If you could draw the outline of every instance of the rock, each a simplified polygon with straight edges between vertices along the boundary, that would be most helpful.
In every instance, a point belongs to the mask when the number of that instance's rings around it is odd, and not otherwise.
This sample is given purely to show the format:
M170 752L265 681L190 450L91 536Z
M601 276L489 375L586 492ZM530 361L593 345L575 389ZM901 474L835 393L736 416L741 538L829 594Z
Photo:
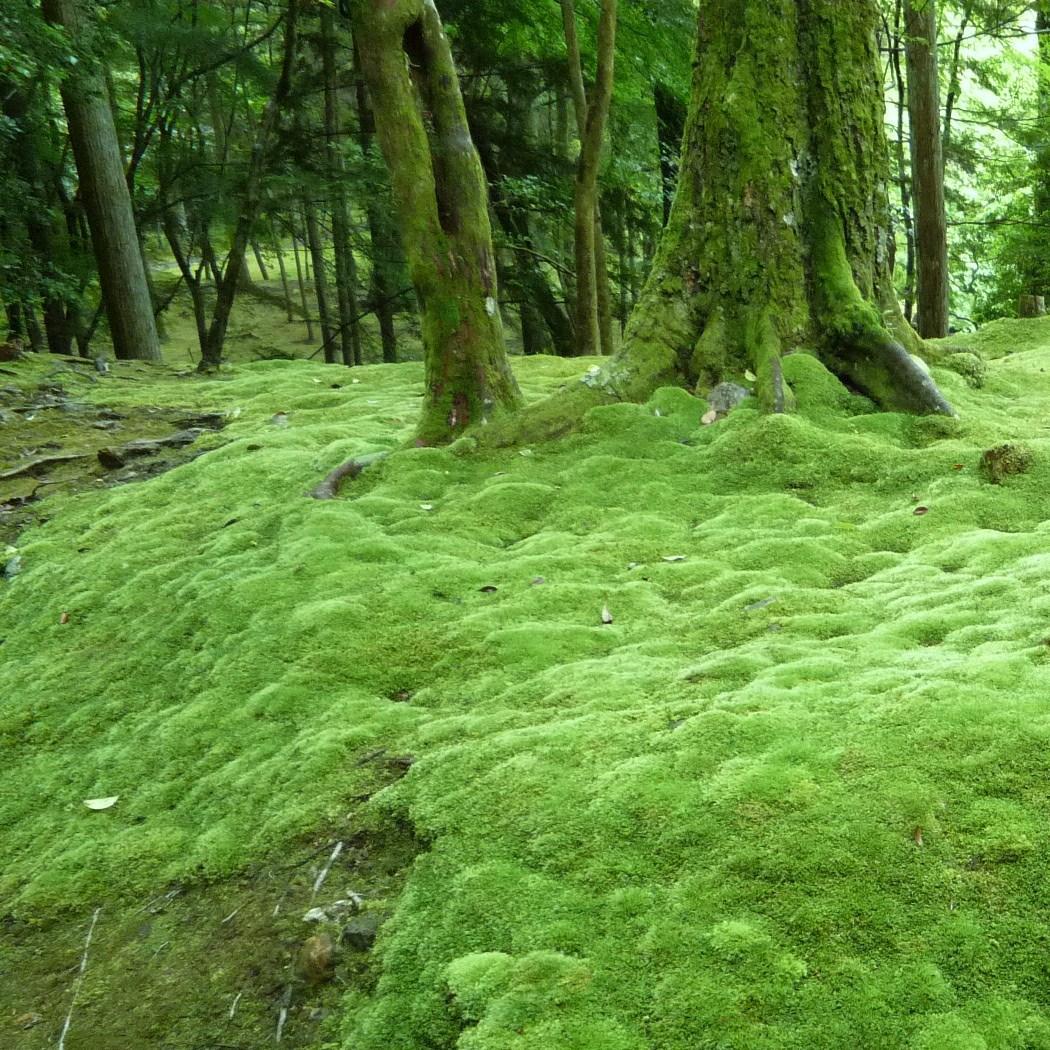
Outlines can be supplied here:
M323 906L311 908L303 917L303 922L333 922L358 911L363 903L363 898L352 892L348 898L339 900Z
M17 340L12 341L0 344L0 361L7 362L14 361L23 356L22 344Z
M358 951L369 951L373 948L379 930L385 918L381 913L373 911L363 913L351 919L343 928L340 939L345 944Z
M331 937L325 933L320 933L307 939L300 948L296 965L298 975L309 984L316 985L329 981L334 974L334 968L336 949Z
M22 570L22 560L21 556L16 554L7 561L3 567L2 576L6 579L10 580L17 576Z
M715 411L720 415L726 415L751 395L747 389L734 383L725 382L719 384L712 389L707 396L707 401L711 410Z
M985 451L982 455L980 463L980 472L984 479L993 484L1002 484L1008 477L1027 473L1035 463L1033 453L1025 446L1013 443L1007 443Z
M99 449L97 454L100 464L107 469L119 469L124 466L130 458L152 455L165 449L180 448L191 444L197 440L203 431L199 427L179 431L166 437L154 439L138 439L118 447L113 446Z

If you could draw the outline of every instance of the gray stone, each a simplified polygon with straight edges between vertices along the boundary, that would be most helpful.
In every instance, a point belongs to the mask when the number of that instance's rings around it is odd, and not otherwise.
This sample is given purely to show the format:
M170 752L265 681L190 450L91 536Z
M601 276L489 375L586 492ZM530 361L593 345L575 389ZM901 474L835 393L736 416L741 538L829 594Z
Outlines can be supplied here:
M722 415L727 414L751 395L747 389L737 384L726 382L719 384L712 389L707 396L707 401L710 408Z
M351 919L344 927L341 934L341 939L343 943L359 951L370 951L374 945L379 930L385 918L381 913L373 911L363 913Z

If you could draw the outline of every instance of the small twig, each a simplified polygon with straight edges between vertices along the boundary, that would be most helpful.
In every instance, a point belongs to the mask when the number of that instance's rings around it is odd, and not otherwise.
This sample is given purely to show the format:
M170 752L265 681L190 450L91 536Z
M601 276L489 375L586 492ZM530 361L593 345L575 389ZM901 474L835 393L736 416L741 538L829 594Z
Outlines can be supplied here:
M58 1042L58 1050L64 1050L66 1036L70 1028L71 1021L86 969L89 949L98 918L102 909L98 907L93 914L86 938L77 977L74 983L71 1003Z
M239 1002L244 992L238 992L235 997L231 1005L228 1016L231 1020L233 1019Z
M242 909L243 905L241 905L223 919L222 919L220 924L226 924L230 922Z
M390 453L380 452L347 461L331 472L322 482L309 492L309 496L318 500L330 500L336 497L343 482L348 478L352 480L356 479L363 471L386 457Z
M327 863L318 875L314 883L312 893L312 899L321 888L329 873L334 863L341 853L344 847L343 841L338 841L334 847Z
M280 1008L275 1038L275 1042L280 1043L282 1038L283 1031L288 1015L288 1006L291 1000L292 988L290 984L286 986L282 1004Z

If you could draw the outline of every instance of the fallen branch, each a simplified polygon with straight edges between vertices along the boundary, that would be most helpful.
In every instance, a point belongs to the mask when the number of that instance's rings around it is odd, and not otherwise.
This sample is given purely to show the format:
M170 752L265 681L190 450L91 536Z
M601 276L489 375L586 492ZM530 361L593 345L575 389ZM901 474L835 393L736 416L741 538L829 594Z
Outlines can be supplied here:
M73 1014L85 973L88 959L88 954L91 942L98 918L102 909L100 907L95 910L88 930L80 963L78 974L74 984L71 1002L58 1042L58 1050L64 1050L66 1037L70 1027Z
M385 458L390 453L380 452L347 461L334 470L318 485L307 494L312 498L322 500L335 499L343 482L347 479L354 480L366 469Z

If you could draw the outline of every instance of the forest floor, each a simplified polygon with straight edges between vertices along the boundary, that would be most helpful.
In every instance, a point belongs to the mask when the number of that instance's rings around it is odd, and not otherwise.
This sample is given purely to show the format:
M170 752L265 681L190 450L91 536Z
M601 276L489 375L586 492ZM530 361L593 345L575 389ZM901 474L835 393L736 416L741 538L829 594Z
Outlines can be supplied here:
M955 344L980 350L990 362L982 389L937 371L959 420L876 413L803 353L786 360L800 412L773 418L745 405L704 428L704 403L671 388L644 404L596 408L576 435L552 445L471 456L435 449L401 450L328 503L305 493L348 455L399 446L417 415L422 375L419 363L345 370L297 360L240 364L218 377L119 364L107 376L47 358L5 364L0 489L10 547L0 588L0 828L0 1045L18 1050L248 1050L270 1045L355 1050L840 1050L1050 1050L1050 320L998 323ZM106 472L98 447L165 435L204 415L214 419L189 445ZM590 363L536 357L515 362L530 399L554 389ZM37 467L45 493L4 472L62 450L84 457ZM1010 442L1014 448L982 466L984 452Z

